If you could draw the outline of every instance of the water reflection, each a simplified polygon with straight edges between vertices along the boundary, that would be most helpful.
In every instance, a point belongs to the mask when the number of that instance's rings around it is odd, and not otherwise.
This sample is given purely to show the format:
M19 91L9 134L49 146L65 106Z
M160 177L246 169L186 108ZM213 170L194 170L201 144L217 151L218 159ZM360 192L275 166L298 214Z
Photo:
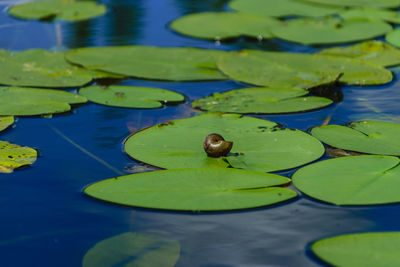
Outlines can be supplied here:
M223 11L227 5L227 3L230 1L226 0L206 0L202 1L196 0L174 0L174 3L177 8L182 14L183 15L193 13L211 11Z

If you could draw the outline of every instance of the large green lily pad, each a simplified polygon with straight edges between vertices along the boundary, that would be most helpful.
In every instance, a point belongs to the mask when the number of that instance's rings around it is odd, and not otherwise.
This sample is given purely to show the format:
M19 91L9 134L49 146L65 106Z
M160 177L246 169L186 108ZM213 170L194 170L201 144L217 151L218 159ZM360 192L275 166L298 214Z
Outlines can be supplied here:
M400 24L400 15L398 11L382 9L370 8L352 8L354 9L350 9L340 12L339 16L343 18L344 19L354 19L359 18L375 20L379 19L382 20L392 23L396 24Z
M337 0L333 1L329 0L301 0L308 2L318 4L322 4L339 6L348 7L363 7L384 8L393 8L400 7L400 0L378 0L380 1L372 0Z
M400 247L400 232L375 232L373 233L362 233L341 235L320 240L311 244L311 250L321 259L333 266L353 267L354 266L379 266L394 267L400 265L400 256L397 249Z
M198 80L222 80L227 78L216 69L216 62L218 58L227 53L223 51L192 48L172 48L144 46L117 46L115 47L95 47L74 49L67 52L65 57L71 62L83 66L88 69L99 70L129 76L140 78L163 80L183 81Z
M278 21L269 17L253 15L243 13L221 12L204 12L202 13L189 14L174 21L170 24L171 28L180 33L191 37L217 40L229 38L234 38L242 36L247 36L257 38L271 38L272 36L269 29L271 25L277 24Z
M345 43L370 39L384 35L388 32L392 31L392 26L385 22L377 20L357 19L351 19L343 21L337 18L323 18L318 19L302 18L285 21L270 28L273 35L281 39L306 45L321 44Z
M37 1L19 4L11 7L8 12L13 16L18 18L25 19L54 19L54 18L67 21L73 21L84 20L102 15L106 12L106 6L93 1L86 1L64 0L51 0L49 1Z
M0 139L0 173L11 173L16 168L22 167L22 166L34 164L32 163L36 161L37 156L37 152L35 149L28 147L22 147L18 145L9 143L10 142L2 141Z
M344 46L323 49L318 53L323 55L340 56L360 60L364 62L387 67L388 66L394 66L400 64L400 50L384 42L373 40L344 47Z
M280 129L275 122L232 114L207 113L199 116L162 123L135 133L128 138L125 143L125 151L134 158L152 165L168 169L177 168L220 167L232 167L263 171L274 171L288 169L302 165L317 159L324 153L324 149L320 142L301 131L290 129ZM202 146L205 137L212 133L217 133L223 136L225 140L233 142L233 147L230 154L226 157L214 158L208 157Z
M55 53L40 49L32 49L21 52L13 53L0 53L0 68L2 71L0 74L0 84L21 86L44 87L77 87L88 83L92 80L94 73L71 65L66 62L64 58L64 53L60 52Z
M397 157L377 155L352 156L336 158L323 161L307 166L297 171L292 177L294 185L303 193L313 198L336 205L369 205L395 203L400 202L400 169L399 165L400 161Z
M385 37L386 41L392 45L396 47L400 47L400 29L396 29L388 33Z
M204 110L216 112L243 113L263 113L267 114L299 112L321 108L331 104L333 100L321 97L308 96L308 91L303 89L285 88L277 88L257 87L255 88L249 88L233 90L221 93L216 93L208 97L193 101L192 106Z
M63 91L39 88L2 87L0 87L0 116L8 115L23 116L27 116L58 113L69 111L71 108L70 104L76 104L85 103L88 101L85 97L72 93Z
M342 8L324 5L320 5L312 4L302 1L292 0L278 0L280 1L272 0L234 0L229 3L229 7L236 11L265 16L279 17L294 16L317 17L325 16L331 14L339 12Z
M185 98L183 95L169 90L145 87L127 86L109 86L105 87L101 86L92 86L83 88L79 90L79 94L83 95L91 101L100 104L119 107L142 108L158 108L163 106L163 103L174 102L182 102Z
M339 80L349 84L363 85L382 84L390 82L393 77L391 72L382 67L364 63L359 61L341 57L295 53L275 52L267 52L255 50L246 50L235 53L230 53L220 58L218 62L218 66L220 70L232 79L260 86L291 88L309 88L324 84L333 83L341 73L345 74Z
M102 200L124 205L140 207L172 210L195 211L219 211L252 208L275 204L293 198L297 195L293 190L275 186L286 184L290 182L288 178L272 174L245 170L214 168L197 168L193 169L180 169L148 172L128 175L100 181L85 188L84 192L91 196Z
M82 262L82 267L99 267L122 266L157 266L174 267L179 258L180 254L180 245L178 241L165 237L157 232L139 233L127 232L101 241L89 250L85 255Z
M12 116L0 116L0 132L4 130L14 123L14 117Z
M312 135L328 145L342 149L365 153L388 155L400 155L400 141L398 137L400 134L400 125L393 123L377 121L361 121L349 123L349 127L336 125L329 125L316 127L311 130Z

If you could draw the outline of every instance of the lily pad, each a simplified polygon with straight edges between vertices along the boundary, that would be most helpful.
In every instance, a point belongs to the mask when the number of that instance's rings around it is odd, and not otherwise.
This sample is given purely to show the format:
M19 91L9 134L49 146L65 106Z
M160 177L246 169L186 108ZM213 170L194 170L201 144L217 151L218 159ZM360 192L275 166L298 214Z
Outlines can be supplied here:
M385 38L387 42L396 47L400 47L400 29L395 29L387 34Z
M22 167L22 166L34 164L32 163L36 161L37 156L37 152L35 149L28 147L22 147L18 145L9 143L10 142L2 141L0 139L0 173L11 173L16 168Z
M128 232L107 239L99 242L86 253L83 259L82 266L85 267L98 267L121 266L157 266L174 267L179 258L180 254L180 245L178 241L168 238L156 233L136 233Z
M318 4L322 4L338 6L349 7L363 7L384 8L393 8L400 7L400 0L378 0L380 1L372 0L337 0L333 1L329 0L301 0L308 2Z
M375 232L373 233L367 233L349 234L332 237L320 240L312 244L311 249L319 258L334 266L340 266L347 267L354 266L391 266L395 267L400 265L400 257L397 249L400 247L400 232Z
M162 123L135 133L128 138L125 143L125 149L128 154L138 160L156 166L169 169L176 168L221 167L233 166L234 167L268 172L293 168L318 159L325 152L321 143L302 131L290 129L280 129L276 123L270 121L249 117L243 117L237 114L208 113L199 116ZM205 137L212 133L219 133L225 140L233 142L233 147L230 154L226 157L214 158L208 157L202 146Z
M66 21L75 21L84 20L102 15L106 12L106 6L93 1L86 1L64 0L52 0L50 1L37 1L19 4L11 7L8 12L13 16L18 18L25 19L34 19L38 20L45 19L58 19Z
M120 107L139 108L158 108L163 106L163 103L174 102L182 102L185 97L181 94L169 90L145 87L125 86L116 86L103 87L101 86L91 86L80 89L79 94L80 94L86 97L91 101L100 104Z
M291 88L303 88L308 89L319 85L333 83L341 73L345 74L339 80L349 84L361 85L384 84L390 82L393 77L392 73L385 68L342 57L337 57L322 55L316 55L296 53L274 52L269 52L254 50L246 50L235 53L230 53L220 58L218 62L218 66L221 71L232 79L260 86Z
M216 40L246 36L257 38L270 38L274 37L270 33L270 26L278 23L278 21L272 18L241 13L221 12L204 12L202 13L195 13L177 19L170 24L171 28L180 33L189 36L197 38L211 39Z
M4 130L14 123L14 117L12 116L0 116L0 132Z
M66 57L68 61L85 67L89 69L106 71L107 72L140 78L163 80L181 81L202 80L222 80L227 78L216 69L216 62L218 58L227 53L223 51L192 48L172 48L144 46L116 46L114 47L95 47L74 49L67 52Z
M349 123L349 127L336 125L329 125L316 127L311 130L312 135L328 145L342 149L365 153L388 155L400 155L400 141L398 137L400 134L400 125L393 123L377 121L361 121Z
M383 66L385 67L399 65L400 63L400 50L384 42L372 40L345 47L343 46L328 48L319 51L319 54L326 55L337 56L341 56L358 60L372 64Z
M306 45L324 44L345 43L370 39L384 35L393 29L391 25L385 22L381 21L361 19L351 19L342 21L342 20L335 18L323 18L318 19L302 18L285 21L270 28L273 35L281 39Z
M0 87L0 116L8 115L23 116L27 116L58 113L69 111L71 109L70 104L76 104L85 103L88 101L85 97L72 93L63 91L39 88L2 87Z
M400 24L400 15L398 11L382 9L370 8L352 8L354 9L350 9L340 12L339 15L344 19L350 19L361 18L375 20L379 19L385 21L396 24Z
M337 13L341 10L341 8L324 5L319 5L302 1L292 0L278 0L280 1L272 0L234 0L229 3L229 7L236 11L265 16L278 17L296 16L315 17L319 17Z
M245 170L214 168L198 168L194 169L180 169L148 172L128 175L100 181L85 188L85 193L96 198L118 204L139 207L171 210L194 211L219 211L252 208L275 204L296 197L296 192L285 188L275 187L291 182L288 178L272 174Z
M216 112L243 113L263 113L267 114L299 112L321 108L331 104L332 100L325 98L308 96L308 91L303 89L283 88L258 88L248 88L228 91L221 93L216 93L208 97L193 101L192 106L204 110Z

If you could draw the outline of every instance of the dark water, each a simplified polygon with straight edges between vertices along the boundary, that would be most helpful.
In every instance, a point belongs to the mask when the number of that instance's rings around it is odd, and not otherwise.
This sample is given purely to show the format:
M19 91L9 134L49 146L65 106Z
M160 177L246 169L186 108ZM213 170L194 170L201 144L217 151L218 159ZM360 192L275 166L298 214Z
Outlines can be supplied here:
M1 139L39 149L41 156L32 167L22 169L10 174L0 174L0 266L80 266L84 254L99 241L129 231L163 230L181 243L181 256L176 266L318 266L322 265L308 252L308 245L314 240L343 233L373 231L400 231L400 205L390 205L358 208L327 205L302 196L291 202L273 207L239 212L206 214L163 212L122 207L96 201L85 196L81 191L84 186L103 179L129 173L142 166L123 153L122 142L129 134L147 126L172 119L183 118L195 115L188 101L181 105L154 110L144 110L107 107L89 103L76 109L68 115L49 118L20 118L14 128L1 133ZM226 1L152 0L104 0L110 9L105 16L84 22L72 23L46 23L16 20L8 16L5 10L14 1L0 1L0 48L15 50L34 48L64 50L73 47L135 44L165 46L186 46L230 50L245 48L286 51L312 51L316 49L273 40L260 42L244 40L219 44L207 41L187 38L174 33L166 26L168 22L184 14L202 11L226 9ZM292 115L258 116L304 130L312 126L320 125L329 116L332 124L339 124L354 120L367 119L377 119L395 122L400 122L400 85L395 81L388 85L362 88L358 87L347 87L343 89L344 101L322 110ZM191 100L208 95L212 92L244 87L233 81L213 82L177 83L144 81L132 79L123 84L149 86L170 89L184 94Z

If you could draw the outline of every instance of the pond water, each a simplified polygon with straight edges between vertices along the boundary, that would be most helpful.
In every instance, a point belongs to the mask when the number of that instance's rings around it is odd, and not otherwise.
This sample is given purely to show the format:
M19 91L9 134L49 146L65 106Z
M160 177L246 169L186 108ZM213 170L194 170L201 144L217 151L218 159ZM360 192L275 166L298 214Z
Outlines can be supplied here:
M0 212L2 216L0 234L0 266L80 266L85 253L100 241L125 232L141 232L151 230L159 230L168 233L181 244L181 254L176 266L319 266L324 265L309 253L308 247L311 242L329 236L353 232L380 231L399 231L400 204L365 207L339 207L318 202L302 195L294 200L277 206L236 212L194 214L190 213L166 212L122 207L97 201L85 196L81 191L86 185L111 177L151 169L147 166L133 160L124 153L122 145L125 138L139 129L169 120L192 116L196 113L190 107L190 100L209 95L213 92L239 88L245 86L234 81L173 83L129 79L121 84L156 87L174 90L185 95L187 99L185 103L156 110L145 110L108 107L90 103L76 108L69 114L43 118L35 117L19 118L14 128L1 133L1 140L37 148L40 152L40 156L33 166L18 170L11 174L0 174ZM88 46L104 46L136 44L164 46L188 46L226 50L249 48L282 51L311 51L318 49L274 40L260 42L242 39L234 42L215 43L181 36L168 29L167 24L174 19L188 13L213 10L225 10L227 1L219 0L135 0L101 1L110 8L105 16L78 23L20 21L7 15L6 8L15 2L2 0L0 18L0 48L20 51L31 48L58 50ZM393 122L400 122L400 85L397 80L387 85L370 87L343 87L344 100L327 108L315 111L289 115L257 116L281 123L289 127L304 130L330 119L330 124L340 124L350 121L364 119L378 119ZM280 173L289 177L292 171Z

